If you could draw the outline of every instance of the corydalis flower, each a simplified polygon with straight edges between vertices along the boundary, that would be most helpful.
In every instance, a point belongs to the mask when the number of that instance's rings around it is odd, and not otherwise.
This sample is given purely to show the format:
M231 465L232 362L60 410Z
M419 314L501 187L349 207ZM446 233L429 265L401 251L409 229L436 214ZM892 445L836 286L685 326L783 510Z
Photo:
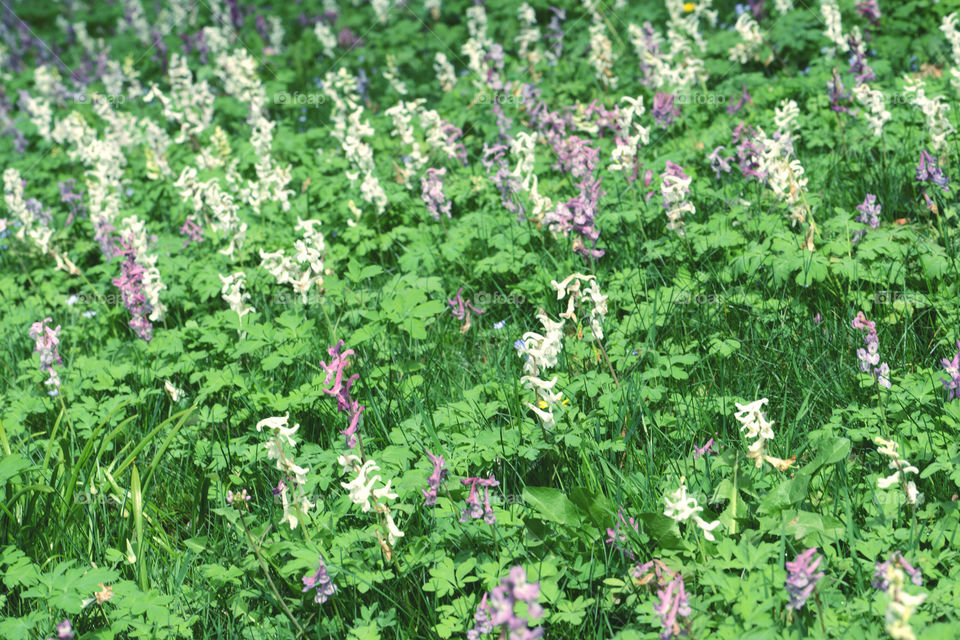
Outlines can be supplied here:
M675 118L680 116L680 108L675 103L675 95L658 91L654 97L651 113L659 125L665 129L674 122Z
M683 168L667 160L665 171L662 175L661 193L668 220L667 229L675 231L678 236L685 236L684 222L682 217L684 213L695 213L696 209L692 203L686 201L686 197L689 193L692 179L684 173Z
M951 361L945 358L940 360L946 372L949 376L950 380L940 378L948 393L947 402L960 398L960 339L957 343L958 352Z
M734 417L741 425L740 431L746 431L745 436L749 438L757 438L748 449L748 458L755 460L756 468L762 466L762 462L766 461L781 471L786 471L794 462L796 458L781 459L766 454L766 444L774 438L772 427L774 423L767 420L761 409L769 400L764 398L745 405L735 403L738 410Z
M733 160L733 155L725 158L721 156L720 152L724 150L725 146L718 146L706 157L711 163L711 168L715 173L717 178L719 180L721 172L729 173L731 169L730 161Z
M786 589L790 598L787 608L792 611L801 610L815 589L817 584L824 576L824 572L816 572L822 560L822 556L817 556L817 548L810 548L797 556L794 561L786 563L787 574L786 583Z
M632 550L625 548L625 544L628 540L627 534L621 531L621 526L632 528L637 531L639 526L634 517L626 518L621 505L618 509L618 520L614 528L607 528L607 538L604 543L611 545L621 553L632 559L635 558Z
M125 306L132 316L128 324L143 340L148 341L152 340L152 325L148 318L152 310L145 295L144 286L145 269L136 260L137 252L133 245L125 239L121 249L117 254L126 257L121 266L121 276L113 280L113 284L119 289Z
M685 482L682 478L680 487L669 496L665 496L666 509L663 514L678 522L686 521L692 518L702 530L705 538L711 541L715 540L711 531L720 525L719 520L708 523L699 516L703 509L692 496L688 495Z
M879 215L881 211L881 207L877 202L876 194L866 194L864 201L855 208L861 213L856 217L856 221L866 224L875 229L879 226ZM856 231L853 238L853 242L858 242L866 230L861 229Z
M389 545L394 546L399 538L404 536L395 523L389 508L383 501L390 499L395 499L398 495L391 490L392 479L379 488L374 488L375 484L382 480L380 475L372 475L373 471L379 470L379 466L371 459L362 464L359 457L351 454L339 456L338 461L346 473L352 471L357 474L356 478L348 483L341 483L341 486L348 490L351 501L361 507L362 512L368 512L372 509L383 516L388 535ZM384 550L389 554L389 547Z
M484 479L477 477L465 478L461 480L462 484L470 487L470 492L465 500L466 506L461 517L460 521L465 522L471 518L476 519L482 517L489 524L494 524L496 519L489 500L489 488L499 486L499 483L492 474L488 479ZM483 507L481 507L477 489L478 485L484 488L484 494Z
M663 629L659 636L661 640L666 640L686 634L689 623L687 619L681 627L681 619L690 617L692 612L686 592L683 578L681 574L677 574L666 587L657 591L658 601L654 606L654 612L660 616Z
M921 570L914 567L905 559L900 551L894 551L885 562L875 562L875 572L871 583L874 588L885 592L890 586L888 571L891 566L900 568L907 572L910 577L913 584L917 586L923 586L923 580Z
M49 317L33 324L29 331L29 337L35 341L34 352L40 355L40 370L44 372L49 376L45 384L54 387L49 393L57 396L60 381L58 373L53 364L62 365L62 361L58 351L59 340L60 324L54 329L46 325L53 320Z
M461 328L461 333L465 333L470 327L470 311L478 315L483 315L484 311L475 307L467 300L465 301L462 297L463 288L461 286L458 290L454 298L447 300L448 304L451 308L451 314L454 318L465 321Z
M280 498L284 512L280 522L287 522L291 529L295 529L299 521L305 518L308 511L315 505L302 495L298 501L290 501L288 483L295 488L304 486L308 469L298 466L286 448L295 449L297 444L293 437L300 425L288 426L289 413L282 417L276 416L259 421L255 427L259 433L266 427L271 430L271 439L264 445L269 459L276 460L276 467L289 482L280 481L274 495Z
M921 150L921 158L916 169L916 180L919 182L931 182L941 187L944 193L949 192L948 179L938 164L938 159L930 155L926 150Z
M361 414L366 408L350 395L352 384L359 378L359 374L355 374L344 381L344 370L349 364L347 358L355 353L351 348L342 353L340 353L345 341L341 340L327 349L331 359L330 364L320 361L321 368L327 373L323 384L328 385L333 379L333 386L329 389L323 389L323 393L337 397L338 411L349 413L350 421L348 428L339 432L345 436L347 446L352 449L358 445L358 438L356 434Z
M302 591L306 592L313 588L317 589L314 601L319 604L323 603L337 591L337 586L333 583L331 578L328 573L321 554L319 554L319 566L313 575L305 575L302 579L304 586Z
M441 213L445 214L447 218L451 218L451 202L447 201L445 196L442 190L443 184L442 176L446 175L446 168L437 169L429 167L426 171L426 175L421 178L422 198L431 216L436 220L441 220Z
M901 557L899 562L889 561L883 564L878 563L877 574L881 574L878 581L875 573L874 585L879 587L878 582L882 585L889 599L885 616L885 624L887 632L894 638L901 640L915 640L916 636L910 626L909 621L916 609L925 601L927 594L921 594L911 595L903 589L906 581Z
M475 615L476 626L467 632L467 640L478 640L480 636L492 632L497 628L503 629L500 637L512 640L535 640L543 637L543 627L529 628L532 623L517 615L515 609L517 603L522 602L526 605L528 616L534 620L542 618L544 614L543 608L539 605L539 583L528 583L525 571L521 566L514 566L506 577L501 579L501 583L482 598Z
M718 453L718 450L714 448L715 444L715 440L712 436L702 447L694 447L694 452L693 456L695 460L704 455L714 454Z
M422 491L425 498L425 505L436 505L437 493L440 485L447 476L447 469L445 469L445 461L443 456L435 456L428 449L426 453L433 465L433 471L428 480L428 489Z
M889 468L896 471L888 477L882 477L878 479L878 488L885 489L905 479L908 473L919 473L918 469L902 458L897 450L899 445L892 441L876 436L873 441L878 445L878 453L890 458ZM903 488L909 503L915 505L922 500L923 495L918 492L914 481L905 481Z
M852 322L852 328L864 331L864 342L867 348L857 350L861 370L866 373L872 372L879 385L890 390L891 384L889 377L889 367L886 362L880 363L879 348L879 342L874 321L868 321L860 310Z

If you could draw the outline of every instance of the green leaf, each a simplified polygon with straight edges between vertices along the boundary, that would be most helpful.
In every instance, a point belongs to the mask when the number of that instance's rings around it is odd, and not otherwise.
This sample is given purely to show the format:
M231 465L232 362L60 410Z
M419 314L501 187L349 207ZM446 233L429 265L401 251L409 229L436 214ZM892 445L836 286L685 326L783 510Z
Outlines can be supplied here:
M535 510L542 519L572 527L580 525L581 517L574 503L564 494L558 490L550 487L532 487L528 486L523 489L522 495L526 504Z

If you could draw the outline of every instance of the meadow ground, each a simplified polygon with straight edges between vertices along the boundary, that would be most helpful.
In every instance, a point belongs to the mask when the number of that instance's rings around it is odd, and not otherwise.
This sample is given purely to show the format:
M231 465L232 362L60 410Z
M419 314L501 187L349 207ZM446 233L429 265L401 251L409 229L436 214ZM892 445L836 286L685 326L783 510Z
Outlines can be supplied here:
M0 209L0 639L418 639L960 638L960 270L958 218L960 43L957 0L600 1L424 0L34 2L0 2L0 117L4 204Z

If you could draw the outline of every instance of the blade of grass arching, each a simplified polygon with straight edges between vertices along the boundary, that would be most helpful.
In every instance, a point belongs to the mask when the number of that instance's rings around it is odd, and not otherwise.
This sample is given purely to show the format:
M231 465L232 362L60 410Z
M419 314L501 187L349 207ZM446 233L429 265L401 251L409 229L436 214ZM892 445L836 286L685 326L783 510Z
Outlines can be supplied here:
M154 456L143 480L143 487L148 486L155 470L159 463L162 456L171 444L173 439L177 434L186 421L198 406L194 405L188 409L181 419L177 423L163 441Z
M117 436L129 422L139 417L139 414L135 414L125 419L105 438L98 449L96 457L96 461L99 462L101 456L107 444L113 440L113 438ZM127 444L117 454L117 458L124 453L129 445L129 443Z
M133 464L131 478L131 501L134 520L135 535L136 541L136 556L138 580L141 590L148 591L146 567L144 550L143 545L143 507L141 485L139 472L137 467Z
M118 477L133 463L136 457L157 435L162 430L164 426L175 419L179 418L185 414L193 411L196 407L192 407L174 414L159 424L144 437L127 457L117 470L112 472L113 476Z
M48 443L40 472L42 477L45 473L45 472L49 463L55 441L55 437L60 424L64 416L65 411L65 407L61 407L61 410L53 426Z
M61 521L66 521L67 510L72 501L76 488L76 483L81 469L92 454L93 448L100 432L104 429L111 418L131 400L127 400L122 403L107 415L95 428L83 449L74 463L69 483L66 488L66 494L64 497L64 507L61 516ZM118 433L120 428L136 416L133 416L121 422L117 430L114 430L110 437Z
M0 419L0 443L6 456L11 455L11 451L9 445L2 419Z

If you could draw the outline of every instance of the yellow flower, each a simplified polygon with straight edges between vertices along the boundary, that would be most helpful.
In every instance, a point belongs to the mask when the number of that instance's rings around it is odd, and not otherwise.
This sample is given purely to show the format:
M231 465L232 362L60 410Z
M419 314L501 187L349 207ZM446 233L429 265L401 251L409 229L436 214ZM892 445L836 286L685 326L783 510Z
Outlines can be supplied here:
M683 10L688 13L694 12L695 8L695 4L692 2L688 2L683 5Z

